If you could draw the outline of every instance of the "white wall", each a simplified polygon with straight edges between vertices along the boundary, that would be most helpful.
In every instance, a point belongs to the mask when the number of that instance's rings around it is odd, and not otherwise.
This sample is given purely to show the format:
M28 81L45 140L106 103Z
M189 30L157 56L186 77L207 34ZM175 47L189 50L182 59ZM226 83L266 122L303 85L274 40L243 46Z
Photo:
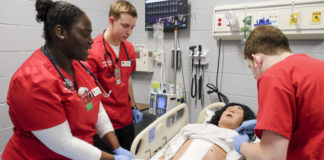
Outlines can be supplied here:
M8 106L6 103L6 96L10 79L13 73L30 54L44 43L42 36L42 24L38 24L35 20L35 10L34 6L35 0L1 0L0 13L0 117L0 153L2 152L8 140L12 134L12 125L8 113ZM215 84L218 49L218 44L212 37L212 10L214 6L218 5L242 3L244 0L188 0L190 4L190 13L197 13L197 20L191 19L188 29L179 31L180 47L183 53L182 57L184 62L183 67L187 97L190 108L190 121L195 122L199 112L203 107L198 102L197 106L190 96L191 70L191 62L188 56L189 46L196 44L202 44L203 48L207 48L211 51L209 57L211 63L206 70L204 84L211 83ZM247 67L247 63L240 54L241 46L239 41L223 41L222 46L221 65L219 79L219 86L223 93L233 102L240 102L248 105L257 111L257 97L256 82ZM67 0L83 9L91 19L93 27L93 38L102 32L107 26L108 7L112 0ZM144 30L144 24L145 0L130 0L137 9L139 15L136 26L129 40L134 44L145 44L149 47L153 47L153 33ZM132 76L135 98L137 102L149 103L149 85L152 80L160 80L159 71L153 73L136 73ZM324 41L291 41L291 47L293 52L298 53L302 52L307 53L311 56L324 60ZM166 56L168 72L167 72L168 80L172 81L172 72L170 68L170 51L173 46L173 33L165 33L165 38L164 45ZM215 94L209 95L205 94L205 106L213 102L218 101ZM177 82L182 83L181 71L177 73ZM245 2L256 2L260 0L245 0Z

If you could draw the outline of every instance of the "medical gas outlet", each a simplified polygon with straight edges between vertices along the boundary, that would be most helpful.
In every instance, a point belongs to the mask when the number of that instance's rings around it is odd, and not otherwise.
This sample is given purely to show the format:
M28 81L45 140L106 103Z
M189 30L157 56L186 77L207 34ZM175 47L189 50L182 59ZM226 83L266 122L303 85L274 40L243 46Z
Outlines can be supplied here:
M224 14L220 15L217 16L215 24L215 27L221 29L228 29L234 31L239 31L239 25L238 25L236 16L234 12L230 11Z
M230 11L231 12L226 12L225 15L224 19L225 17L225 23L227 27L230 27L236 25L236 17L234 12Z

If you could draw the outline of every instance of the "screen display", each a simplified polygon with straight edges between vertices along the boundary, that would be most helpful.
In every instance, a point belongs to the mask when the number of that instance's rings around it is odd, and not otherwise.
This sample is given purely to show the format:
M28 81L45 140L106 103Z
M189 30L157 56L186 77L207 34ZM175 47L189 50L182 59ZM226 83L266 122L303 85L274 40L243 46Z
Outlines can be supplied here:
M164 30L167 31L172 31L174 28L175 19L177 19L177 25L178 29L183 29L187 28L187 18L186 14L188 13L188 0L146 0L145 3L145 30L153 30L153 26L156 22L160 21L164 23Z
M166 108L167 96L161 95L157 95L157 100L156 98L157 102L157 108L161 109L165 109Z

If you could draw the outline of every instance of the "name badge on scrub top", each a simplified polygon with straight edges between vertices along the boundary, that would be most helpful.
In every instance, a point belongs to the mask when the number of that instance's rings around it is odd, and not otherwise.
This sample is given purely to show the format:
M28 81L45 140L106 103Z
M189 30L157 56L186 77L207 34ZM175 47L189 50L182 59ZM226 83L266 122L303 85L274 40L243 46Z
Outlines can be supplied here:
M121 73L119 68L115 68L114 72L115 74L116 84L119 85L121 84Z
M101 94L101 90L98 88L100 87L96 87L91 90L91 91L95 97L100 94Z
M131 65L131 61L127 60L129 61L121 61L121 66L124 67L130 67Z
M87 111L90 111L93 107L92 100L94 96L93 93L88 90L88 88L84 87L80 87L78 90L78 94L84 103Z

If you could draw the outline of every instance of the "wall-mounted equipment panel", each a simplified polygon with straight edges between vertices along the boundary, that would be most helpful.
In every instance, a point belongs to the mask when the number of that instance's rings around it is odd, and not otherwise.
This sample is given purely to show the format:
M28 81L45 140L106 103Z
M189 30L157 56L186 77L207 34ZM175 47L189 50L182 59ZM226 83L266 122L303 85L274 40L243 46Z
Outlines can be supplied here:
M273 25L279 28L287 35L289 39L324 39L324 20L323 16L324 8L324 0L278 0L274 1L269 1L243 4L239 5L234 5L218 6L214 8L213 15L213 36L215 39L232 40L245 40L250 31L255 27L261 25Z
M155 66L154 68L153 60L153 56L152 52L147 49L144 45L134 45L135 52L136 64L136 71L143 72L154 72Z

